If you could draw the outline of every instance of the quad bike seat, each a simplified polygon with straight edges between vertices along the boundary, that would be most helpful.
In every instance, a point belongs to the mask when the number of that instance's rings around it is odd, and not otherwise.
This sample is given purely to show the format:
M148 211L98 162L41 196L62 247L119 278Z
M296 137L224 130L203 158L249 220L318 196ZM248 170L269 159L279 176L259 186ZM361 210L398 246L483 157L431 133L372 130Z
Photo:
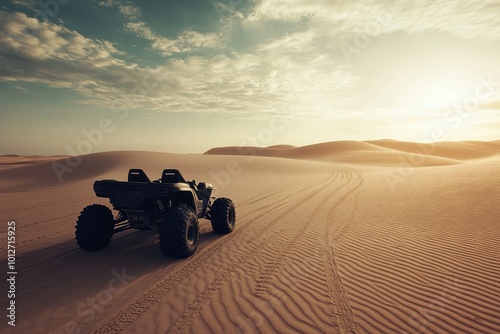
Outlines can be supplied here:
M187 183L183 177L178 170L170 169L166 169L162 172L161 183Z
M131 182L151 182L147 175L145 173L142 169L130 169L128 175L128 181Z

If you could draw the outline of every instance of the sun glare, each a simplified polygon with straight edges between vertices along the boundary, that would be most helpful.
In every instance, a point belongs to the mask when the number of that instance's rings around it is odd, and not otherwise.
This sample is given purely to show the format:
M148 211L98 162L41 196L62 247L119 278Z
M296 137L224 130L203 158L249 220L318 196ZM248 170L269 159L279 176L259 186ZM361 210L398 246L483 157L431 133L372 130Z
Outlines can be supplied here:
M465 98L464 93L457 87L452 87L455 85L428 83L426 87L423 87L422 91L418 94L421 101L421 107L426 108L440 108L449 107L454 105L458 103Z
M462 58L458 56L453 59L446 58L442 53L429 54L415 55L391 65L391 70L383 74L383 80L377 82L381 86L373 88L379 93L377 102L381 102L386 105L394 105L402 108L417 109L431 109L451 107L462 102L470 95L474 88L474 84L477 80L477 68L468 65L472 60L466 57Z
M409 82L404 82L400 79L396 81L395 90L395 99L403 105L411 108L426 109L444 108L453 106L461 102L467 97L470 90L470 84L468 78L462 77L454 77L451 75L436 75L428 72L414 75Z

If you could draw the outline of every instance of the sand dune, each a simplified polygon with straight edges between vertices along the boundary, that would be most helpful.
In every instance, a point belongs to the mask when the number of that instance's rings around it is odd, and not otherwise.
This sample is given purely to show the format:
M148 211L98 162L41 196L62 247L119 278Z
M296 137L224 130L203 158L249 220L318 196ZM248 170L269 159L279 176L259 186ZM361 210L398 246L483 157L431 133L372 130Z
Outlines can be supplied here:
M424 144L420 143L401 142L386 140L381 140L379 141L370 141L375 145L388 148L402 152L423 154L458 160L466 160L486 158L499 155L500 153L500 145L495 142L475 142L471 141L465 142L445 142Z
M273 149L278 150L291 149L296 148L296 146L290 145L275 145L267 147L267 149Z
M169 168L176 168L182 170L188 179L211 179L211 183L226 183L216 181L225 181L225 175L237 176L243 172L247 174L260 174L277 169L286 174L291 173L299 173L303 170L318 168L313 162L305 161L300 161L295 164L290 164L286 161L277 158L265 159L258 157L233 157L229 160L199 155L187 155L151 152L127 151L98 153L77 157L58 158L35 164L30 164L21 167L0 169L0 192L20 192L48 187L56 187L65 186L77 182L99 179L123 179L130 168L143 168L151 179L160 178L162 169ZM229 171L227 166L229 161L233 162Z
M51 161L63 158L66 156L31 156L9 155L0 156L0 169L15 167L20 167L22 166L36 164L44 162Z
M18 273L16 299L19 314L16 328L0 323L1 333L60 333L79 330L83 333L389 333L500 333L500 206L500 159L498 142L437 143L433 152L414 154L419 144L386 141L337 142L298 147L279 145L261 149L229 147L212 149L203 156L133 151L99 153L84 156L60 182L51 163L67 164L72 161L61 158L17 164L6 162L0 170L0 220L16 220ZM233 233L223 236L213 234L209 222L202 219L200 247L192 257L182 260L167 259L160 251L155 231L128 231L115 235L109 247L96 253L87 253L79 249L74 241L74 224L81 208L92 203L108 204L93 194L92 181L104 178L124 179L129 168L143 168L151 178L159 177L162 168L179 168L188 179L212 182L218 186L218 195L233 198L237 209L237 226ZM1 224L1 266L6 267L6 224ZM0 282L0 291L7 291L6 280ZM129 280L115 281L122 272ZM1 304L6 305L6 293L1 293ZM116 282L118 288L110 290L110 282Z
M212 155L249 155L266 156L290 158L297 158L317 160L327 160L335 158L338 154L347 153L367 152L378 151L383 151L384 149L364 142L348 141L338 141L311 145L300 147L290 147L282 145L279 150L276 150L271 147L266 148L254 147L227 147L215 148L205 152L205 154Z
M495 142L445 142L429 144L402 142L390 140L366 141L365 142L347 141L330 142L299 147L289 147L283 146L278 150L270 148L250 147L222 147L209 150L204 154L213 155L241 155L277 157L296 159L304 159L351 164L374 165L392 165L407 161L419 161L413 164L413 167L443 166L456 164L475 159L491 158L500 155L500 145Z

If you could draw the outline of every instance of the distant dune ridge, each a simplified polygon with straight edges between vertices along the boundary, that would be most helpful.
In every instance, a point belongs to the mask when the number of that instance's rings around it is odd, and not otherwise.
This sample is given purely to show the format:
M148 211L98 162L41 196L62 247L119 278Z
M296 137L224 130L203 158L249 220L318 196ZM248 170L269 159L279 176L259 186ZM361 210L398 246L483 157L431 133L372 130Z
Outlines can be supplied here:
M245 147L233 146L214 148L204 153L204 155L236 156L247 157L260 157L283 158L358 165L363 166L397 166L402 163L415 167L443 166L464 163L479 159L497 158L500 154L500 142L446 142L431 144L425 144L387 140L361 142L355 141L341 141L324 143L298 147L290 145L277 145L264 148L258 147ZM39 186L59 186L61 179L65 182L74 182L96 177L103 173L110 173L119 166L132 166L144 164L155 165L160 169L167 164L171 166L176 164L187 165L181 162L191 159L182 155L154 152L118 151L92 154L81 157L81 163L75 163L76 158L61 156L22 156L12 155L0 156L0 179L2 183L0 190L17 191L24 189L33 189ZM54 162L68 169L59 172L61 177L57 179ZM211 166L214 160L207 157L203 162L211 169L220 167ZM198 159L193 155L193 162ZM177 157L182 157L178 163Z
M500 155L500 142L445 142L425 144L421 143L403 142L391 140L363 141L340 141L317 144L300 147L285 145L278 145L265 148L247 147L234 147L236 146L214 148L204 153L211 155L250 155L299 159L306 159L344 163L351 163L371 165L399 163L401 157L412 154L416 154L426 156L422 166L446 165L460 163L460 160L468 160L494 157Z
M16 291L18 317L15 329L0 322L1 333L56 333L72 331L86 333L260 332L267 333L500 333L500 142L446 142L431 144L378 140L362 142L343 141L304 146L276 145L265 148L249 147L225 147L212 149L203 154L179 154L133 151L104 152L78 157L0 157L0 221L16 220L18 277ZM105 199L95 197L91 186L96 179L125 179L129 168L143 168L151 179L159 178L163 168L179 168L187 180L212 182L218 189L216 195L233 198L237 212L236 228L231 234L220 236L213 233L209 222L200 219L200 246L192 257L180 261L164 257L159 250L156 232L131 230L114 236L110 246L96 253L87 253L79 249L74 240L74 225L80 211L91 203L110 205ZM0 265L7 267L7 224L0 224ZM9 291L4 279L0 284L0 291ZM6 303L6 294L2 294L0 301Z

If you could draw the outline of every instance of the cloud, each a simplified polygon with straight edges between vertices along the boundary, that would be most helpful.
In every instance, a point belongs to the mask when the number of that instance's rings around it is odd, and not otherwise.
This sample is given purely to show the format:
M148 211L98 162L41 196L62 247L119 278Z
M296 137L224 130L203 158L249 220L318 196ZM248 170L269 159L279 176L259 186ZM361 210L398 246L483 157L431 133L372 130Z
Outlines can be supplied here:
M359 115L363 108L386 107L375 99L379 89L393 101L395 91L405 85L393 79L394 89L387 85L388 70L395 62L386 54L390 51L394 58L401 58L401 54L384 48L377 59L387 58L386 62L379 61L374 69L374 53L367 52L364 62L367 68L361 68L359 63L347 65L340 50L330 47L333 34L351 36L357 30L347 27L374 19L374 11L381 14L381 5L372 1L370 6L359 0L352 7L344 2L336 7L333 2L322 0L284 2L263 0L254 10L254 16L241 19L242 30L250 36L259 29L271 29L273 20L289 21L295 20L296 30L275 31L237 51L228 47L220 34L185 30L173 38L167 38L154 31L147 23L142 21L141 11L130 2L108 0L99 2L101 6L116 7L127 20L125 29L150 42L151 48L170 58L154 66L142 66L124 59L132 59L108 40L87 37L60 24L39 21L20 13L0 12L0 80L14 82L39 82L53 87L70 89L82 95L81 102L111 108L119 106L153 112L192 112L209 113L218 112L238 114L247 117L264 117L269 114L286 113L310 117L343 118L348 113ZM417 27L423 20L407 22L399 28ZM395 16L389 25L388 31L398 26L399 16ZM432 9L439 13L450 11L450 3L445 6ZM410 11L402 3L397 11L403 13ZM382 77L385 81L369 80L373 75ZM390 45L397 45L399 35L395 34L395 42Z
M77 32L47 21L42 22L36 19L27 17L24 13L11 13L0 11L0 78L4 81L14 81L37 82L45 83L53 87L63 87L70 88L83 92L87 91L88 86L108 83L110 78L119 78L121 72L126 71L128 75L138 70L136 64L127 64L114 56L124 53L115 48L109 41L86 38ZM124 76L115 84L124 87L132 87L135 79Z
M261 0L255 7L253 13L249 16L249 20L276 20L297 21L305 17L314 18L327 17L334 19L336 18L331 16L334 12L341 13L352 7L343 2L339 1L319 0Z
M140 8L138 7L130 1L122 0L123 1L117 0L104 0L97 3L101 6L106 7L114 7L118 8L119 12L127 18L130 19L134 20L138 19L142 16Z
M32 0L11 0L12 3L16 5L24 6L25 7L29 7L33 6L34 1Z
M82 102L110 108L121 107L162 112L193 112L208 113L217 112L242 114L253 117L286 112L300 114L321 113L338 98L338 92L356 80L329 59L320 55L312 55L306 58L279 47L280 43L264 47L251 54L236 53L206 57L190 56L183 59L171 59L154 67L141 67L134 63L128 63L118 58L124 54L108 41L88 38L75 31L50 22L40 22L21 13L0 12L0 80L14 82L36 82L59 88L67 88L82 94ZM211 42L194 32L185 32L171 47L182 51L192 46L207 47Z
M477 38L500 39L500 16L496 14L500 11L500 3L495 0L487 0L479 2L473 2L466 0L448 0L437 2L430 0L424 0L417 2L405 0L373 1L360 0L346 1L316 0L262 0L254 9L252 15L248 16L249 21L259 22L272 20L287 21L299 21L307 18L311 23L324 27L330 27L333 34L339 35L360 32L379 21L384 22L378 34L402 31L410 33L434 30L449 32L464 38Z
M119 11L128 21L125 25L125 30L132 32L137 36L145 39L151 42L151 48L159 52L161 55L166 57L180 53L186 53L204 49L223 47L225 43L219 34L213 33L208 33L204 34L193 30L185 30L174 39L166 37L152 30L146 22L142 21L142 14L140 8L131 2L126 0L105 0L98 3L100 6L109 7L116 7Z
M203 49L223 47L224 43L220 36L214 33L202 34L192 30L187 30L183 32L175 39L171 39L162 36L152 31L144 22L138 21L134 22L128 22L125 28L134 33L138 36L152 42L151 47L155 50L159 51L162 56L169 56L180 53L185 53Z
M157 98L168 105L168 111L180 107L184 110L217 112L222 110L233 113L253 114L255 118L266 114L287 113L296 115L315 114L324 112L323 108L347 80L353 80L350 76L340 70L335 70L335 65L326 60L316 59L316 64L311 63L307 66L290 56L275 57L274 53L261 53L257 54L236 54L232 56L217 56L209 58L191 57L185 60L171 60L162 69L162 75L169 90L175 92L179 99L171 102L171 96L161 96ZM332 69L321 76L320 72L327 67ZM182 101L182 106L177 103Z
M227 19L228 17L245 18L245 13L248 9L253 7L255 0L225 0L221 1L213 0L208 0L212 5L215 10L219 16L221 20Z

